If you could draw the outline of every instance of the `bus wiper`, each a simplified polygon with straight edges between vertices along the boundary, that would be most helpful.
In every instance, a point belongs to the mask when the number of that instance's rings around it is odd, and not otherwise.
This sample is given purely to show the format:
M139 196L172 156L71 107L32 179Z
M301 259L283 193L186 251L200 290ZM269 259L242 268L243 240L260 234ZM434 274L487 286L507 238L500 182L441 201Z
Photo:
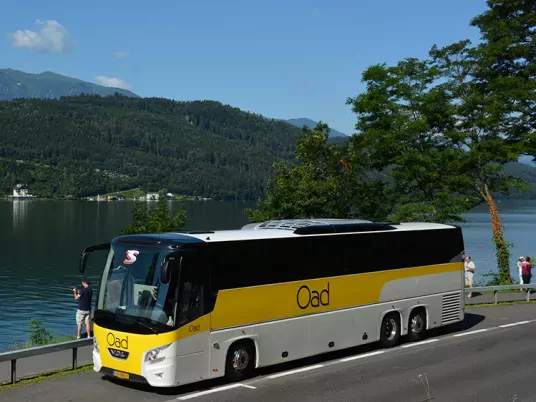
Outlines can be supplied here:
M154 334L158 334L158 329L143 322L143 320L137 317L132 317L136 322L137 323L146 328L152 331Z
M129 315L122 313L124 314L116 314L115 316L119 319L125 321L134 321L135 323L140 325L150 330L155 334L158 334L158 329L155 327L147 324L140 318L135 316Z

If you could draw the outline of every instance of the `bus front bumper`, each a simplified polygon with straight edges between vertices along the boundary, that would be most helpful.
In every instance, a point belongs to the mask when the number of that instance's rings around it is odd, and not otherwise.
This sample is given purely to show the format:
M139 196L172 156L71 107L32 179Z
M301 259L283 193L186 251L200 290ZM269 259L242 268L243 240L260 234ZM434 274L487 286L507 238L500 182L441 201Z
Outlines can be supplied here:
M93 370L117 379L133 382L148 384L153 387L172 387L177 385L175 373L175 359L166 359L158 363L150 364L140 362L142 371L142 375L135 374L117 370L113 368L103 366L99 352L94 349L93 352Z

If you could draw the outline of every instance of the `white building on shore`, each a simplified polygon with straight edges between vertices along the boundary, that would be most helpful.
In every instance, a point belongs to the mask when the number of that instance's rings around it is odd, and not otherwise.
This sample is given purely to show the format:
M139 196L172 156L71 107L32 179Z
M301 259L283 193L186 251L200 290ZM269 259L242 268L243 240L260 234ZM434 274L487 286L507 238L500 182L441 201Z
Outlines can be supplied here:
M37 197L29 193L29 189L27 185L25 184L17 184L13 190L13 194L12 196L13 200L22 200L33 199L37 198Z
M160 196L158 193L148 193L146 196L146 200L149 201L158 200Z

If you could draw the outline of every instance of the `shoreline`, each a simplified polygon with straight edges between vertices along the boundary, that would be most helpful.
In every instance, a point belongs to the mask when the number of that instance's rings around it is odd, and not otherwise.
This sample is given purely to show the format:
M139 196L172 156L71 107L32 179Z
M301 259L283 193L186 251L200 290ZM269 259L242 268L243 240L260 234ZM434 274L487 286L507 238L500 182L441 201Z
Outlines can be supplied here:
M101 199L100 201L96 199L89 199L92 198L97 198L95 197L73 198L49 198L41 197L33 199L25 199L17 200L10 197L4 197L0 196L0 201L22 202L55 201L72 201L95 202L110 202L133 201L138 201L155 202L159 200L151 199L150 200L144 199L135 198L113 199L109 200L107 199ZM198 202L215 201L220 201L215 199L209 198L205 198L189 196L183 197L177 197L174 199L167 199L167 201L194 201Z

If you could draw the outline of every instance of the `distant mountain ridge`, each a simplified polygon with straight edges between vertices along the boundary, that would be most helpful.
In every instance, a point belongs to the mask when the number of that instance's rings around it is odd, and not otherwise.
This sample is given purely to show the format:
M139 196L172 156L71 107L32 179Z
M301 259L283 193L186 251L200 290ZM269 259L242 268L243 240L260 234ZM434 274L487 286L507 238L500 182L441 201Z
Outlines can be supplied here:
M101 86L93 83L47 71L39 74L26 73L22 71L11 69L0 69L0 100L12 100L16 98L34 98L57 99L63 96L75 96L83 94L106 96L112 95L116 92L125 96L140 97L130 91L124 89Z
M309 128L313 128L319 123L315 121L308 118L292 118L285 121L299 128L301 128L305 125ZM348 137L348 135L333 129L334 128L330 128L330 134L329 132L330 137Z

